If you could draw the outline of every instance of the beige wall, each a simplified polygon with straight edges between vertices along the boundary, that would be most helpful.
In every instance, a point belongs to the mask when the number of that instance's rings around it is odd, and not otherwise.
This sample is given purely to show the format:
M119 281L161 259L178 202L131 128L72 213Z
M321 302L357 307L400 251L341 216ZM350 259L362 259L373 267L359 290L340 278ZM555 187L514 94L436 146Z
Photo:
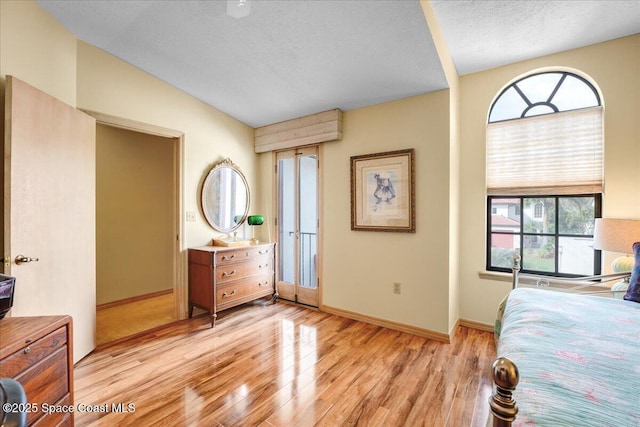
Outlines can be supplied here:
M96 135L96 303L102 304L136 296L172 289L174 276L173 257L176 194L173 175L175 139L165 138L98 124Z
M183 197L184 211L196 212L196 222L186 222L181 219L185 228L184 249L210 243L211 239L219 234L210 227L202 214L199 201L202 181L213 164L226 157L231 158L245 173L252 193L251 210L258 211L261 207L255 190L258 157L253 151L253 129L246 125L130 65L91 45L78 41L78 107L89 110L176 130L184 133L184 148Z
M322 211L323 245L321 280L324 305L365 315L442 333L448 333L449 229L449 90L432 93L346 112L343 118L343 141L324 144L322 154L324 199ZM350 156L402 149L415 148L416 180L416 234L350 231ZM392 282L401 282L402 292L399 296L392 293Z
M75 79L76 71L75 52L76 46L75 37L34 2L23 1L1 0L0 5L0 117L4 118L4 101L6 75L13 75L35 87L75 107ZM0 137L4 139L4 119L0 123ZM0 230L3 239L4 231Z
M461 284L460 317L492 325L495 318L495 307L510 288L510 283L479 279L478 273L485 270L485 132L488 110L494 98L501 89L515 78L532 70L547 67L566 67L580 71L591 77L602 91L605 111L605 192L603 200L603 217L640 219L640 125L640 35L629 37L519 63L461 77L461 204L460 215L462 243L460 249L460 276Z
M438 21L429 0L421 0L421 5L443 68L449 87L449 128L450 132L449 151L449 255L449 299L448 328L450 332L456 326L459 316L459 259L458 255L460 242L459 223L460 189L460 136L459 103L460 97L459 78Z
M75 37L33 1L1 0L0 5L0 76L14 75L24 81L72 106L76 106L76 48Z

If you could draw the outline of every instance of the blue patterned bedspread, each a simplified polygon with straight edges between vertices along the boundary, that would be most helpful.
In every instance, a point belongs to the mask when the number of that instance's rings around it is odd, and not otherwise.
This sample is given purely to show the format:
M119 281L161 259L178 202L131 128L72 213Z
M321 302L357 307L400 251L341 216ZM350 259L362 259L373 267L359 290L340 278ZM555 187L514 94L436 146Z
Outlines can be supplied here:
M519 288L511 292L506 304L498 346L498 356L508 357L517 365L521 379L514 395L520 411L514 426L555 426L604 427L640 426L640 304L628 301L526 288Z

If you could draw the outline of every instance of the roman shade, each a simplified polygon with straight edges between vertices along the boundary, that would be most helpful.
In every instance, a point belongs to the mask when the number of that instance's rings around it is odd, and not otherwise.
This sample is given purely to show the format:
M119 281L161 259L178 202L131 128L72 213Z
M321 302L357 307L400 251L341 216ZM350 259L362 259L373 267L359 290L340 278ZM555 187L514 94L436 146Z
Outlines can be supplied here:
M603 189L603 108L599 106L595 107L491 123L487 127L487 156L486 161L487 195L501 195L586 194L601 193Z
M302 147L325 142L342 140L342 112L339 108L309 115L265 126L255 129L254 136L254 145L256 153L260 153Z

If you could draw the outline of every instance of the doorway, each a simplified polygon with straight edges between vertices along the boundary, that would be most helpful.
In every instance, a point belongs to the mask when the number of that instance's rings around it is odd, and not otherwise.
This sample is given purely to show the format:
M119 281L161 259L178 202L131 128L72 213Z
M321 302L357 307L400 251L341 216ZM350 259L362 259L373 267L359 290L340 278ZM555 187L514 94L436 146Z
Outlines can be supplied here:
M313 146L279 152L276 155L277 209L276 227L277 231L279 274L277 286L280 298L316 307L319 303L318 249L319 239L319 158L317 146Z
M175 258L176 227L178 216L177 158L179 142L178 138L166 137L99 123L96 129L96 342L100 345L165 325L178 319L174 291L177 268Z

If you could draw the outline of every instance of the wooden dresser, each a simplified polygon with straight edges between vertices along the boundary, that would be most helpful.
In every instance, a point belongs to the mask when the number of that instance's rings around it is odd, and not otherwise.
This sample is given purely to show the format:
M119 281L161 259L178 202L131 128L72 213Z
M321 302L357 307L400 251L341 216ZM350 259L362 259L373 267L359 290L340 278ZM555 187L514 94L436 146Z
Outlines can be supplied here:
M273 295L275 291L275 243L270 243L240 247L207 246L189 249L188 253L189 263L189 317L193 315L193 306L209 311L212 326L215 326L216 312L229 308L263 297Z
M11 317L0 320L0 377L13 378L22 384L27 397L27 424L37 426L72 426L74 422L73 412L69 411L45 414L44 409L52 410L73 404L73 362L72 339L72 320L70 316L43 316L41 317Z

